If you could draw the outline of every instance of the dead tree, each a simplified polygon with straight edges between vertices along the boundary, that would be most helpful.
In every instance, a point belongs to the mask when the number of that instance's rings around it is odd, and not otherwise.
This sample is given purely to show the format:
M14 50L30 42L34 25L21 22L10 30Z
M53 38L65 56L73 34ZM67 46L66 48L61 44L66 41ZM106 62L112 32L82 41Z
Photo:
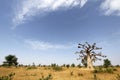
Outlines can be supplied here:
M90 69L94 69L93 66L93 62L95 62L97 60L101 60L101 59L97 57L107 57L103 55L102 56L101 52L98 52L98 53L94 51L99 50L103 48L100 48L96 47L96 43L93 43L92 45L87 42L84 43L86 44L78 44L78 48L81 48L80 52L75 52L79 54L79 58L76 60L82 59L80 60L87 63L87 68Z

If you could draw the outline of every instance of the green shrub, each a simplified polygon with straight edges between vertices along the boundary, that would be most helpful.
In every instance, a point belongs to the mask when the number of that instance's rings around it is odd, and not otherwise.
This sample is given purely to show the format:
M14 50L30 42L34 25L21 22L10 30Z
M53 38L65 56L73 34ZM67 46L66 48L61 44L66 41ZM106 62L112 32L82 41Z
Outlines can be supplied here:
M14 77L15 73L10 73L10 74L6 76L2 76L1 75L0 80L13 80L13 75Z
M108 59L104 59L104 64L102 65L106 68L109 68L107 67L111 66L111 61Z

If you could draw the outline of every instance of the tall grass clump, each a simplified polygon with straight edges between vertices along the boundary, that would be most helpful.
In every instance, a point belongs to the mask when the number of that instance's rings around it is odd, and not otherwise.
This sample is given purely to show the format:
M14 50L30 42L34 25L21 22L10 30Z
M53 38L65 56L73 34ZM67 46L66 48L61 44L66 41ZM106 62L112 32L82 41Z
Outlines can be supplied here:
M96 69L92 72L95 73L115 73L113 72L118 70L116 69L111 67L105 68L102 67L99 67L95 68Z
M98 68L97 66L93 72L94 73L101 73L105 71L103 69L100 65Z

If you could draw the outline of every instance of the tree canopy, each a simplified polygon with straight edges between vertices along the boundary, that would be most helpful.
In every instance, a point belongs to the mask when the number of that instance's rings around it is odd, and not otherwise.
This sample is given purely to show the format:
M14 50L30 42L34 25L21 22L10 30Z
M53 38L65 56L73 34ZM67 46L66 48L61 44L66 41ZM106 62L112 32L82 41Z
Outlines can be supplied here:
M18 58L14 55L9 55L5 57L6 62L5 60L3 63L3 65L10 66L14 66L18 65L18 61L17 63Z

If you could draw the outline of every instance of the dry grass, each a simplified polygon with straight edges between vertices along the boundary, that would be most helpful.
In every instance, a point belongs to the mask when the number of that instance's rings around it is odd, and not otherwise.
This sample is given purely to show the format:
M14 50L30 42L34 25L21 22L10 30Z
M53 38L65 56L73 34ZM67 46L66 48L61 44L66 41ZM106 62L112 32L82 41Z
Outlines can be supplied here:
M45 67L47 68L43 67L38 67L35 69L27 69L24 67L16 67L18 68L12 67L10 68L0 67L0 76L4 76L10 74L8 73L14 72L15 74L14 78L12 79L15 80L39 80L42 76L42 75L46 76L50 74L52 75L53 79L54 80L94 80L93 78L94 76L93 77L94 73L91 71L87 70L83 68L63 68L63 70L61 71L55 71L51 68ZM96 75L98 79L103 80L115 80L117 74L120 74L120 68L117 68L117 72L116 70L113 74L107 73L97 73ZM72 76L71 74L72 71Z

